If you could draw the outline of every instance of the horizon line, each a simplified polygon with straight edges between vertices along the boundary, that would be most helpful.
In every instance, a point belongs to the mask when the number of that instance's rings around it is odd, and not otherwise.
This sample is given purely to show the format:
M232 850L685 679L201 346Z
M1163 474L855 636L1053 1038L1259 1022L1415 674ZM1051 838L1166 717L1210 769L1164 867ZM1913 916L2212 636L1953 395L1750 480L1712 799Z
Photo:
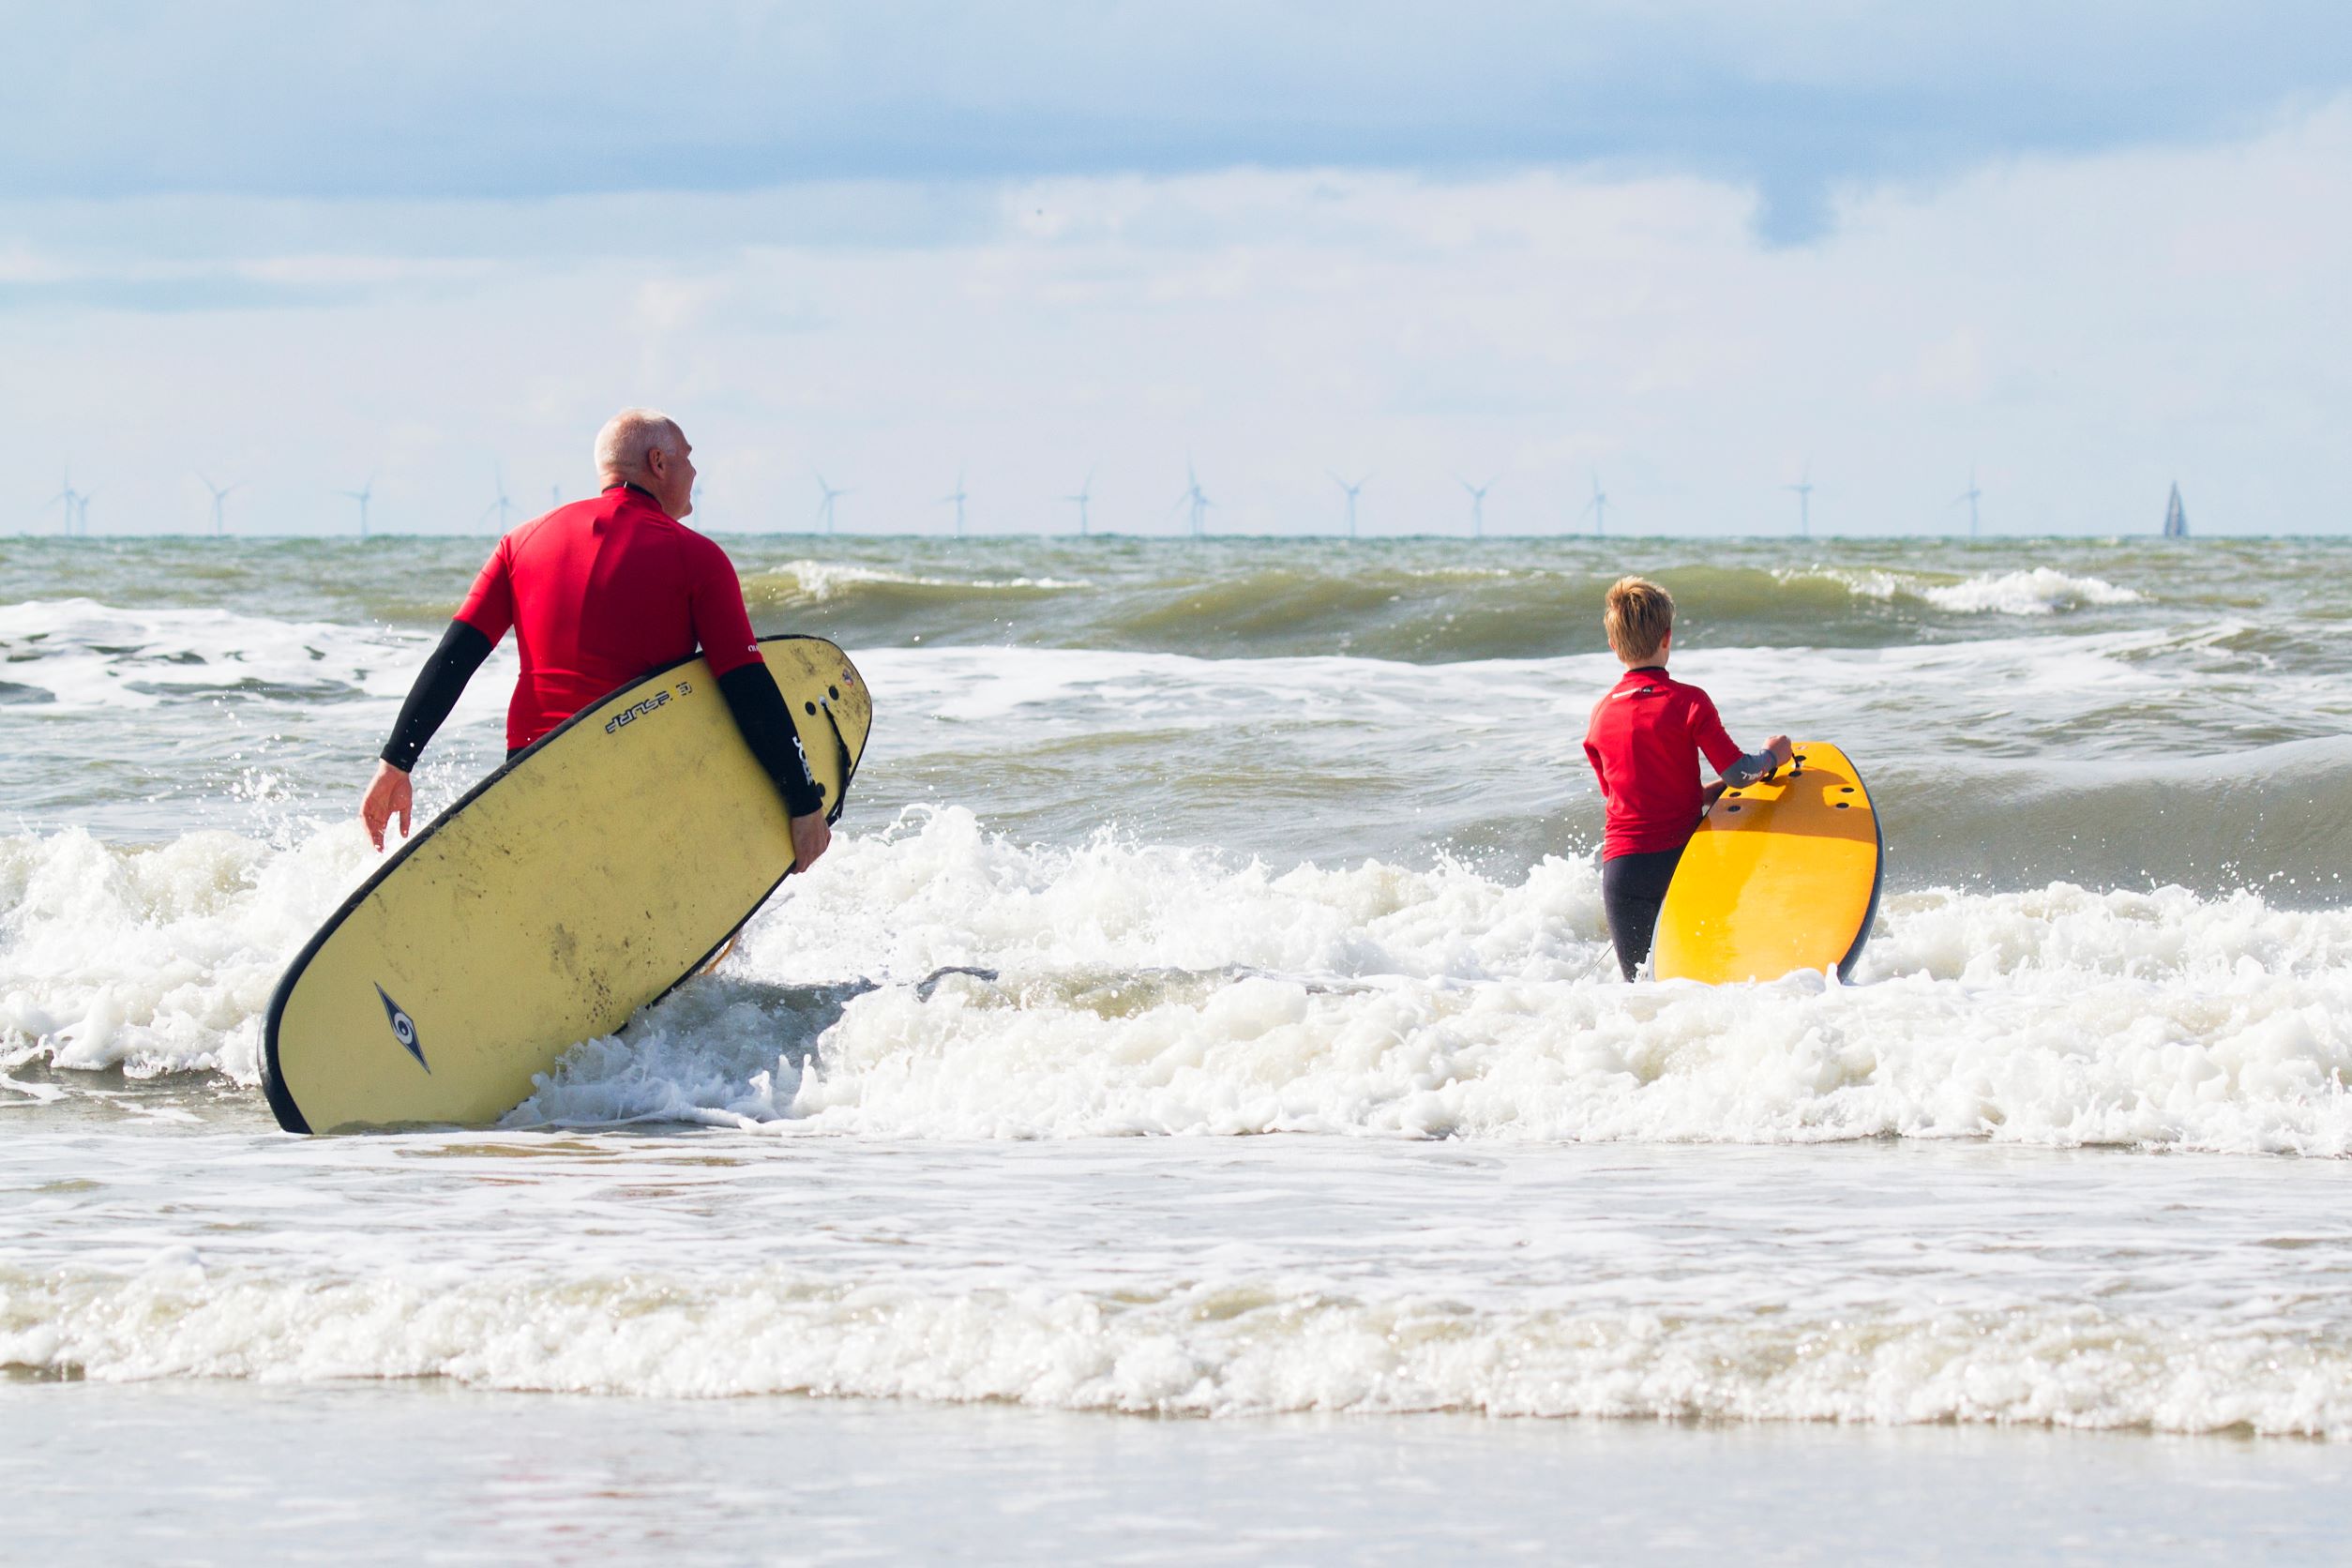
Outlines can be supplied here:
M930 540L963 544L978 540L1138 540L1190 544L1211 539L1300 542L1319 540L1350 544L1377 544L1384 541L1440 540L1460 543L1534 541L1610 544L1632 540L1776 542L1800 544L1831 540L1922 539L1982 544L2058 541L2169 539L2179 543L2233 540L2352 538L2352 529L2324 532L2200 533L2184 537L2166 535L2157 529L2143 532L2019 533L1829 532L1810 535L1772 533L1625 533L1599 535L1585 532L1408 532L1377 534L1244 532L1125 532L1097 528L1089 532L1017 530L952 532L763 530L748 529L695 530L711 537L894 540ZM249 534L156 530L72 535L44 531L0 535L0 539L65 544L142 540L184 540L200 544L309 542L372 544L384 541L455 540L496 541L504 533L371 531L368 535L332 532Z

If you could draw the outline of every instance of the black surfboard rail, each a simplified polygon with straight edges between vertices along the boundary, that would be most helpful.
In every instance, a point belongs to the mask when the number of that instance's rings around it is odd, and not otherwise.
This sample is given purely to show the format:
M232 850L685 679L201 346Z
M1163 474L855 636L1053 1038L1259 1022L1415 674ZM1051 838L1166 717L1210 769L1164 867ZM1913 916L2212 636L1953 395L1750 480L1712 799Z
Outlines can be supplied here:
M1886 858L1883 817L1877 806L1877 797L1872 793L1849 754L1847 759L1855 785L1861 788L1870 803L1870 813L1876 840L1874 876L1867 904L1852 944L1837 964L1840 982L1849 982L1875 926L1883 888Z

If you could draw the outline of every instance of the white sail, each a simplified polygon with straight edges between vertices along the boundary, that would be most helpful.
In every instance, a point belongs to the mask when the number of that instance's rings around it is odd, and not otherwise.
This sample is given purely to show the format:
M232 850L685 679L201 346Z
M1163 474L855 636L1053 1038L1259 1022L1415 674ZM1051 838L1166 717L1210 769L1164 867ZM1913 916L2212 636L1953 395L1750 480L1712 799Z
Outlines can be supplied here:
M2177 481L2172 485L2162 534L2164 537L2184 538L2188 536L2188 526L2183 503Z

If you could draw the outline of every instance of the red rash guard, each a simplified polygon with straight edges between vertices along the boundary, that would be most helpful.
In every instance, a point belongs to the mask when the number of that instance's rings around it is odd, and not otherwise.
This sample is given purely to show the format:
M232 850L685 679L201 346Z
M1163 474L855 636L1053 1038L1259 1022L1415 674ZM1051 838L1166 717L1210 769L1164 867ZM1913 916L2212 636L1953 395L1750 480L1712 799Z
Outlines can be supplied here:
M510 750L532 744L609 691L701 649L716 675L761 660L734 568L719 546L671 518L645 492L617 484L594 499L565 505L510 532L499 542L456 616L494 643L513 626L522 667L509 710L506 741Z
M1696 758L1701 751L1720 774L1743 755L1726 733L1711 701L1702 689L1672 680L1662 666L1633 669L1594 708L1584 745L1607 805L1603 859L1678 849L1688 841L1702 816L1702 793Z

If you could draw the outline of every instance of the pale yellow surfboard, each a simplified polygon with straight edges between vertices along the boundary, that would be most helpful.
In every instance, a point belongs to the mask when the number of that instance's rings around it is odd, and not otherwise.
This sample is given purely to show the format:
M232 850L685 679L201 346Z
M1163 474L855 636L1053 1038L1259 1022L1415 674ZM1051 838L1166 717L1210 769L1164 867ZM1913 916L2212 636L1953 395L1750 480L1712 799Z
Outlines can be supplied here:
M1841 749L1825 742L1796 745L1797 763L1768 781L1723 792L1681 854L1661 912L1652 948L1654 975L1711 983L1776 979L1798 971L1836 969L1843 977L1859 959L1875 915L1882 873L1883 840L1875 808L1859 774Z
M422 1124L487 1125L521 1101L571 1044L613 1032L711 958L787 875L792 857L788 817L776 789L746 744L705 662L699 656L655 672L602 700L507 763L416 835L343 905L295 959L274 994L264 1028L264 1089L281 1126L302 1133ZM792 713L812 771L836 819L871 727L871 695L845 654L820 638L763 638L761 652Z

